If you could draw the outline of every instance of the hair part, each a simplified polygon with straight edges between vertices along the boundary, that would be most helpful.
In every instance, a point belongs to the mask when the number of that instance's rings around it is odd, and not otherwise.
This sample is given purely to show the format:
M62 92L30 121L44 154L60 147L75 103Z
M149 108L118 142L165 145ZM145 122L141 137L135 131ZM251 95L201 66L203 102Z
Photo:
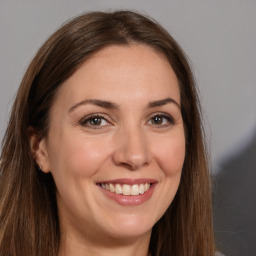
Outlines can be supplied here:
M164 215L153 228L150 244L150 251L152 255L161 256L173 254L177 256L214 256L214 251L211 200L207 162L200 115L200 106L194 81L189 65L184 53L172 37L156 22L149 18L130 11L118 11L113 13L95 12L84 14L66 23L49 38L39 50L29 66L20 85L12 110L9 123L3 141L0 169L0 255L17 255L57 256L59 247L60 237L59 224L54 182L51 174L44 174L38 170L34 159L31 153L28 128L33 127L40 137L46 137L49 127L49 112L60 87L83 63L104 47L112 45L120 45L127 46L133 43L142 44L149 46L166 57L178 78L181 100L181 110L184 123L186 139L186 154L179 188L172 203Z

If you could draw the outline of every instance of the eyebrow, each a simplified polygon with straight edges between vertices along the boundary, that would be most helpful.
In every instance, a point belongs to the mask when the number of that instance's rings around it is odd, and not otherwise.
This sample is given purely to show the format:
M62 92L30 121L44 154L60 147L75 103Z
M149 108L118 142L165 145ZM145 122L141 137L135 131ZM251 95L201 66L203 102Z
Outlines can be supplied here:
M154 101L152 101L148 103L147 108L152 108L167 105L165 104L171 103L175 104L180 110L181 108L181 107L179 103L173 99L171 98L167 98L165 99Z
M80 102L79 102L70 108L68 112L72 112L73 111L77 108L82 105L90 104L98 106L103 108L110 109L119 109L118 105L112 102L108 101L101 100L95 99L86 99L88 100L84 100Z
M79 102L71 107L68 112L72 112L73 111L80 106L84 105L89 104L95 105L103 108L110 109L118 110L119 108L120 107L116 104L110 101L101 100L95 99L88 99L80 102ZM172 103L176 105L180 110L181 108L178 102L171 98L167 98L165 99L154 101L152 101L148 103L146 108L153 108L166 105L167 104Z

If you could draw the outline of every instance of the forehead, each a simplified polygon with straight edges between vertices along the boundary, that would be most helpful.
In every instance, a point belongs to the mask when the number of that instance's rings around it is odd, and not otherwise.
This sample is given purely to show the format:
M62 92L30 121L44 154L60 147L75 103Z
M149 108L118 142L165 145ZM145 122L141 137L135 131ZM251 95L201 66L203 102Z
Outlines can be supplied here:
M152 48L144 45L133 44L126 46L109 46L99 51L86 61L70 78L65 81L60 89L57 98L62 97L65 102L78 101L84 98L99 98L123 103L126 99L134 102L143 98L152 100L152 97L161 98L172 97L178 102L180 101L179 88L176 76L171 66L165 56Z

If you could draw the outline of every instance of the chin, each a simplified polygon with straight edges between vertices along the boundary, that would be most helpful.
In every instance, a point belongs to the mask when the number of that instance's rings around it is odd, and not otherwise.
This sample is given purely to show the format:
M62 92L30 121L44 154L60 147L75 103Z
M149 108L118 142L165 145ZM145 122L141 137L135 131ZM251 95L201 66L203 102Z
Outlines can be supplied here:
M122 218L118 221L114 223L112 223L112 227L108 227L108 232L111 233L111 236L116 238L120 238L129 239L136 238L147 235L150 235L151 233L152 228L155 223L155 222L151 220L146 220L145 215L140 217L136 216L127 216L126 218Z

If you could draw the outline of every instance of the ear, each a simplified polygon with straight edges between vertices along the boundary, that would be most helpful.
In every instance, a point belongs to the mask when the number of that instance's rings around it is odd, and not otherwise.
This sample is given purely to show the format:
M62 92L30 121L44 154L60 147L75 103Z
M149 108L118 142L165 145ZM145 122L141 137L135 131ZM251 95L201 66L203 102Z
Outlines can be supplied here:
M38 134L33 127L29 127L28 130L30 142L30 150L31 148L32 155L40 169L45 173L49 173L50 171L50 167L48 154L46 142L46 139L38 135Z

